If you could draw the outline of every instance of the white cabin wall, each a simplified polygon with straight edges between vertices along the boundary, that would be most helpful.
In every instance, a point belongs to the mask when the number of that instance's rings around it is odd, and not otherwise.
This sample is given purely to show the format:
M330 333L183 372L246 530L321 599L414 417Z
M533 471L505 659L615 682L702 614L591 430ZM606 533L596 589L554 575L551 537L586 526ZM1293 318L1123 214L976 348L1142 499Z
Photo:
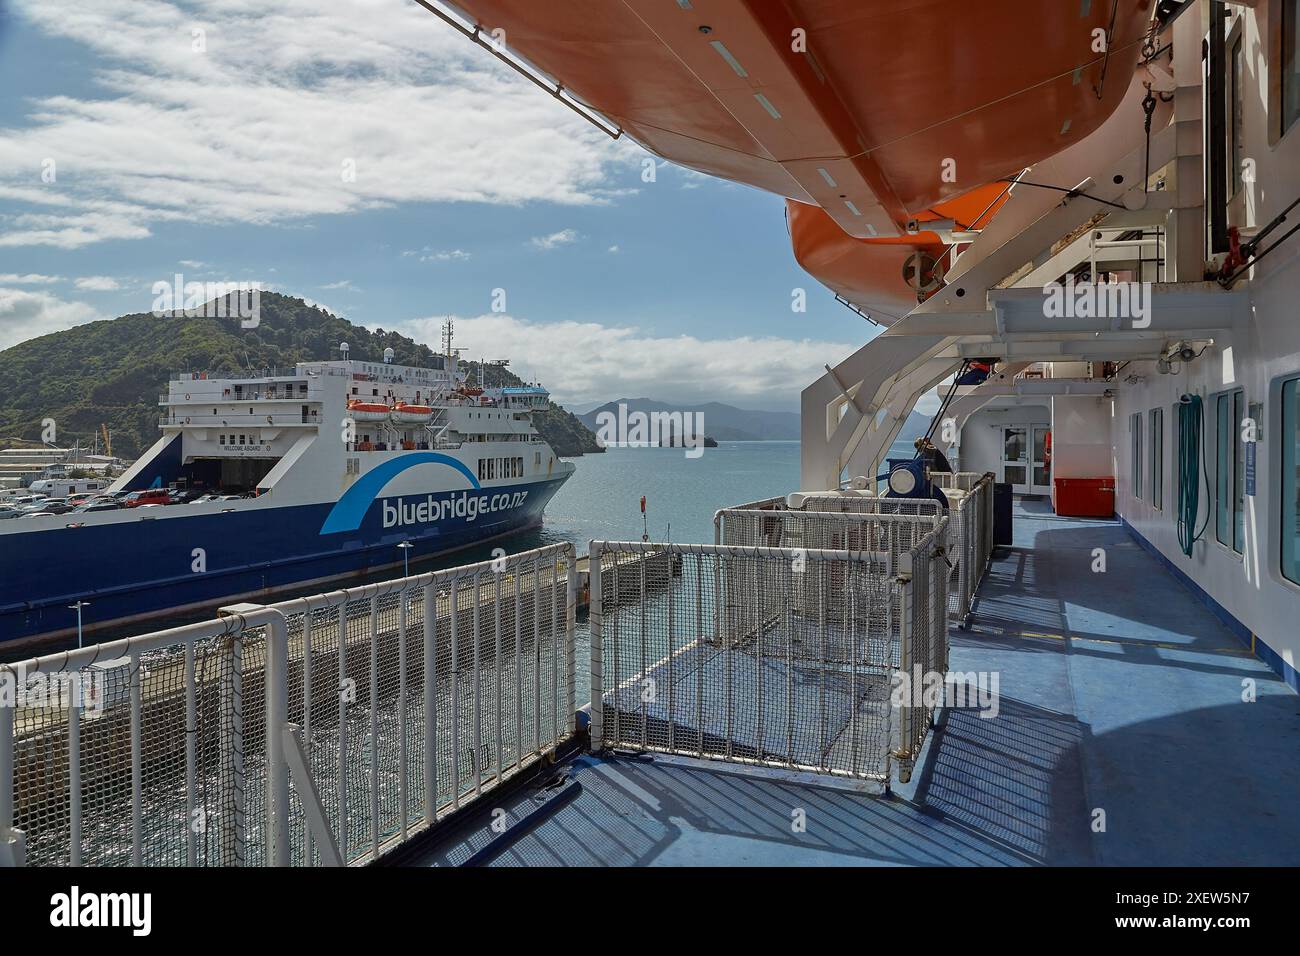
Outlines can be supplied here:
M1112 404L1109 400L1094 396L1053 396L1051 408L1052 442L1052 478L1095 478L1112 476L1114 467L1111 437Z
M1279 379L1300 372L1300 236L1293 236L1236 287L1250 289L1252 307L1245 323L1230 335L1220 335L1201 357L1172 374L1159 375L1153 363L1134 363L1120 374L1111 431L1117 465L1116 510L1135 531L1254 636L1266 643L1292 669L1300 659L1300 587L1286 579L1280 572L1281 438ZM1253 10L1242 8L1228 25L1229 53L1236 24L1242 29L1245 71L1242 107L1243 157L1253 163L1255 175L1231 204L1231 223L1243 226L1263 226L1300 195L1300 123L1293 124L1276 143L1269 144L1268 8L1266 2ZM1245 498L1245 539L1241 555L1216 540L1216 394L1234 388L1243 388L1245 404L1263 403L1260 441L1256 449L1256 496ZM1205 459L1209 473L1209 498L1202 475L1199 523L1208 522L1190 557L1184 555L1178 542L1178 432L1176 406L1181 394L1198 393L1204 402ZM1149 433L1147 414L1154 406L1164 408L1164 509L1154 509L1148 486L1139 500L1132 492L1129 415L1140 411ZM1150 484L1150 434L1144 441L1144 484ZM1277 241L1290 223L1274 232L1267 241ZM1124 381L1135 374L1138 382Z

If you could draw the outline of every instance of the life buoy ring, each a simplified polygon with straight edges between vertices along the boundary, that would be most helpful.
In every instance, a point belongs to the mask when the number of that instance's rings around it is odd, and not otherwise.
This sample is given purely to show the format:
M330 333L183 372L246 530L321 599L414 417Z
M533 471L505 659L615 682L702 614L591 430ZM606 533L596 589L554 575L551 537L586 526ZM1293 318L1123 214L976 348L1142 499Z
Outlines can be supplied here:
M185 420L185 424L190 424L192 419L188 416L186 416Z
M185 393L185 400L189 401L191 397L189 393Z
M268 415L266 419L268 424L274 424L273 420L273 416L269 415Z

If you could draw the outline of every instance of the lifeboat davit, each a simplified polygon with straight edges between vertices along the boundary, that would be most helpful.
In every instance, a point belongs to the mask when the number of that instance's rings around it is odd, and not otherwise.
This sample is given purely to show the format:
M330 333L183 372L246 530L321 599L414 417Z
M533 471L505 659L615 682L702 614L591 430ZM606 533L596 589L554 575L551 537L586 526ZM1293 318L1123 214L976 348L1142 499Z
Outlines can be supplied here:
M356 421L386 421L390 413L390 408L384 403L369 403L352 400L347 405L349 415Z
M396 423L417 425L429 422L433 414L433 410L431 406L398 402L391 411L392 420Z

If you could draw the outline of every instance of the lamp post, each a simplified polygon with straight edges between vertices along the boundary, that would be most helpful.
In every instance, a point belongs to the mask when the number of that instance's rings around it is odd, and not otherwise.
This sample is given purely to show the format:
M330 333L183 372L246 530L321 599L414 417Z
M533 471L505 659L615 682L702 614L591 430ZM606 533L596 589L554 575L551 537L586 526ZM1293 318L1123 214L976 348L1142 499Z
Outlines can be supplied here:
M77 644L79 650L83 645L82 611L83 607L88 606L93 602L79 600L73 605L66 606L70 609L75 609L77 612Z
M409 577L409 551L413 548L413 544L409 541L404 541L396 546L403 551L404 569L404 573L403 577Z

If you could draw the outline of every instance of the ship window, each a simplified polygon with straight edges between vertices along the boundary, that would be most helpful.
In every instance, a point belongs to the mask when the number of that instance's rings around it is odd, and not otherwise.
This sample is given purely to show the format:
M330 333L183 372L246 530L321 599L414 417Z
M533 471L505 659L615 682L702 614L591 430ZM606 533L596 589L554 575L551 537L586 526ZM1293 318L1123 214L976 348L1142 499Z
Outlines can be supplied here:
M1300 584L1300 376L1284 382L1282 390L1281 441L1281 514L1282 518L1281 541L1281 571L1287 579Z
M1244 550L1244 445L1240 427L1244 414L1244 394L1240 390L1221 394L1216 398L1216 475L1217 481L1216 540L1240 553Z
M226 445L226 436L222 433L219 437L219 445Z
M1134 498L1141 499L1143 495L1143 430L1141 413L1133 413L1130 417L1131 447L1131 492Z
M1281 132L1285 133L1300 117L1300 58L1297 54L1300 43L1300 0L1283 0L1281 21L1282 45L1282 102Z
M1244 65L1241 29L1243 21L1239 19L1234 33L1237 37L1232 42L1229 50L1227 83L1228 107L1226 113L1228 125L1227 160L1227 195L1231 198L1240 192L1243 184L1242 153L1243 71Z
M243 434L239 434L239 445L246 445L246 436Z
M1163 408L1154 408L1149 412L1150 428L1149 450L1151 465L1151 480L1150 499L1153 507L1158 510L1163 509Z

